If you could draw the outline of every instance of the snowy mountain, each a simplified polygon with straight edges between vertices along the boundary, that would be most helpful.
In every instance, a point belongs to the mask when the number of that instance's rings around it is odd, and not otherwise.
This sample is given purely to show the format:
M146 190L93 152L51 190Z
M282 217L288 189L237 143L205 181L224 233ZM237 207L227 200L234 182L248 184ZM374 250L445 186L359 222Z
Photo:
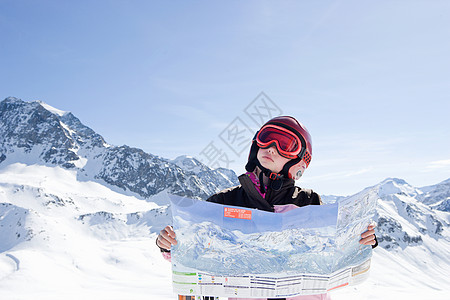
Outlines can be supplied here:
M371 276L368 281L352 290L336 291L335 299L386 299L405 298L420 299L424 298L441 299L448 299L448 291L450 285L447 279L450 275L450 212L439 210L435 204L448 200L449 188L449 180L439 183L430 187L420 188L413 187L403 180L395 178L388 178L374 186L367 188L353 196L361 199L365 197L378 197L376 234L380 247L375 249L372 264ZM374 293L369 295L370 291Z
M439 184L420 188L423 193L419 198L423 203L428 204L433 208L439 210L443 211L450 212L450 179L444 181Z
M370 191L375 191L379 199L377 213L378 233L378 240L381 246L386 249L391 249L411 247L422 245L426 246L432 252L431 245L435 242L440 242L449 241L450 235L448 215L424 203L421 199L429 199L436 189L442 189L448 184L445 182L435 186L435 189L422 189L413 187L401 179L389 178L375 186L367 189L356 196L360 197ZM427 243L423 244L426 238Z
M223 169L213 170L196 160L196 169L191 168L179 158L172 162L168 160L128 146L114 146L107 144L103 138L88 127L82 124L72 113L60 111L40 101L26 102L16 98L10 97L0 103L0 163L7 164L18 162L33 164L43 164L49 166L60 166L66 169L74 169L82 180L96 180L137 194L143 197L149 197L165 190L174 194L200 199L205 199L210 195L223 189L238 184L237 176L232 171Z
M0 103L0 299L127 299L132 298L173 299L170 264L163 259L155 244L156 235L170 220L170 213L167 207L167 192L202 199L219 190L237 184L237 177L232 171L223 169L212 170L191 157L183 156L173 160L164 159L132 147L109 145L102 137L86 126L70 113L53 108L42 102L25 102L15 98L8 98ZM417 188L400 179L389 178L376 185L367 188L352 197L374 197L378 200L376 232L380 246L374 250L370 278L361 285L343 288L332 293L333 300L348 299L382 299L413 298L448 299L450 268L450 213L448 209L450 190L450 179L432 186ZM328 202L339 201L340 197L327 196Z

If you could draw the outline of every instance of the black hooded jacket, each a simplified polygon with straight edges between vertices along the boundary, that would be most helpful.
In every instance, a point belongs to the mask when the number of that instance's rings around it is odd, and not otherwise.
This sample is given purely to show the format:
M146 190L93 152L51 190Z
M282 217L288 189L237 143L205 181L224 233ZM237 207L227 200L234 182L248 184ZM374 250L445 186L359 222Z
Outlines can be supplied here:
M254 184L246 174L244 174L238 177L241 185L224 190L210 197L207 201L226 205L239 206L273 212L274 210L274 205L294 204L300 207L308 205L318 205L322 204L320 197L318 194L309 189L303 189L295 186L295 181L292 179L284 178L280 190L274 191L269 184L264 199L256 189Z

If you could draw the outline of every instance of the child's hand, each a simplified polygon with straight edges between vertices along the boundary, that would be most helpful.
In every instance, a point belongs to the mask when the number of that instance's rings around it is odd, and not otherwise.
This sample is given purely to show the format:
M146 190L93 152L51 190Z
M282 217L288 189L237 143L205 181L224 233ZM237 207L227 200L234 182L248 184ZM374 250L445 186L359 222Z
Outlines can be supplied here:
M362 239L358 242L361 244L366 245L375 245L376 241L375 240L375 233L374 229L376 226L376 224L371 224L368 226L368 230L361 234Z
M160 233L157 238L157 242L156 242L159 247L164 249L169 250L171 249L171 245L175 245L177 244L176 237L175 233L172 227L173 226L166 226Z

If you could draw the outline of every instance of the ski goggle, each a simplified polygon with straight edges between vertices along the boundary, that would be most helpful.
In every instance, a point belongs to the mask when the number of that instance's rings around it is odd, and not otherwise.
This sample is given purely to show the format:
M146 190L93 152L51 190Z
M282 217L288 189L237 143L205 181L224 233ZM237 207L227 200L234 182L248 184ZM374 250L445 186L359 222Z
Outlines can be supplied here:
M305 148L305 143L300 140L300 138L289 130L280 126L270 124L266 125L257 133L256 138L257 145L261 148L265 149L275 145L280 155L286 158L293 159L303 154L301 150Z

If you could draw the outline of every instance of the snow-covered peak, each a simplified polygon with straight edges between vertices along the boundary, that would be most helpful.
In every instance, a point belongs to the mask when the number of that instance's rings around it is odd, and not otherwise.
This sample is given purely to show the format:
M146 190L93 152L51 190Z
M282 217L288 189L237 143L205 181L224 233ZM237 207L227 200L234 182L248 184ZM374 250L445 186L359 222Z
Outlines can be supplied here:
M450 192L450 178L448 179L443 181L437 184L428 186L421 187L420 190L424 192L429 192L437 189L442 190L449 190Z
M354 196L359 198L370 197L378 197L377 216L377 236L380 246L388 250L404 250L408 248L413 248L421 246L426 242L428 245L444 241L449 241L450 231L449 225L447 219L449 217L442 214L419 200L424 196L424 192L419 189L408 184L405 180L396 178L387 178L377 185L366 189ZM432 253L432 247L427 246L427 252Z
M331 204L336 202L345 198L348 198L345 196L327 195L320 195L321 199L323 204Z
M10 97L0 103L0 157L3 157L2 161L7 161L8 163L19 162L30 162L30 153L33 153L34 163L55 165L59 165L68 168L85 165L80 162L84 159L82 152L91 152L94 148L98 149L103 147L105 142L101 136L97 134L91 129L81 124L71 113L65 112L50 106L40 101L25 102L19 99Z
M193 172L197 174L203 171L207 171L211 170L211 169L195 158L191 156L185 155L181 155L183 156L179 156L173 160L169 161L172 163L176 165L185 170L187 170Z
M405 180L396 178L387 178L378 185L378 192L381 197L388 195L395 194L404 194L408 195L415 196L421 193L418 189L408 184Z
M428 186L420 188L423 193L419 199L421 201L426 204L430 205L434 208L440 210L450 212L450 178L444 181L435 185Z
M3 101L6 103L17 103L22 102L22 100L18 98L10 96L10 97L5 98Z
M408 184L404 179L398 178L388 177L390 178L387 178L381 182L381 184L390 183L391 183L391 182L396 184L403 185Z
M61 117L69 113L70 112L63 111L53 107L41 101L35 101L38 103L47 110L52 113Z

